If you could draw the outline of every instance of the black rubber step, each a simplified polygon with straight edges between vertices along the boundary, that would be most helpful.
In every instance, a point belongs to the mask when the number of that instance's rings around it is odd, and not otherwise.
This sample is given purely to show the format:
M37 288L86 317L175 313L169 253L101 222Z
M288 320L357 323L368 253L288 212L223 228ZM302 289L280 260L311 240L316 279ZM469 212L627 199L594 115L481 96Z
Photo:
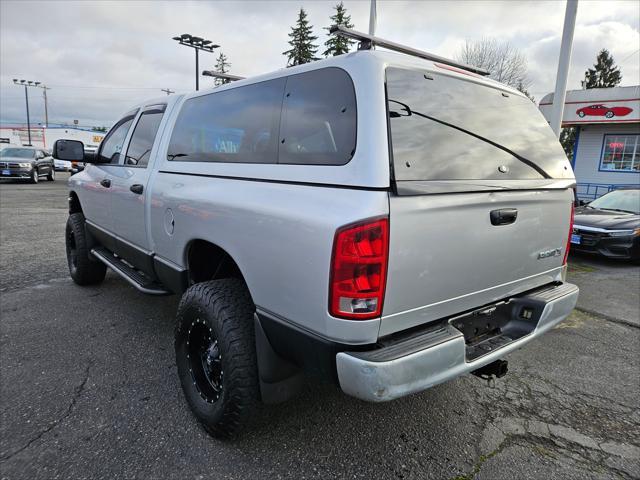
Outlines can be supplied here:
M118 257L104 247L93 248L91 252L93 256L102 262L125 279L133 286L140 291L147 294L156 295L168 295L172 294L160 284L141 272L130 266Z

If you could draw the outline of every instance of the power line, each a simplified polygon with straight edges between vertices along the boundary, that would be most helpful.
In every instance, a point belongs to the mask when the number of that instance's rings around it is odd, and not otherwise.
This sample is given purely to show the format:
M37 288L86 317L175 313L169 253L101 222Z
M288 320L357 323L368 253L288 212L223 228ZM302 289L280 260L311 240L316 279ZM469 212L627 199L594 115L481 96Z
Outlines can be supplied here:
M640 52L640 49L638 49L636 50L629 55L622 59L621 62L623 62L635 54L639 52Z
M95 89L118 90L155 90L162 89L159 87L137 87L139 86L131 87L116 86L100 85L68 85L52 84L48 84L49 87L58 88L88 89Z

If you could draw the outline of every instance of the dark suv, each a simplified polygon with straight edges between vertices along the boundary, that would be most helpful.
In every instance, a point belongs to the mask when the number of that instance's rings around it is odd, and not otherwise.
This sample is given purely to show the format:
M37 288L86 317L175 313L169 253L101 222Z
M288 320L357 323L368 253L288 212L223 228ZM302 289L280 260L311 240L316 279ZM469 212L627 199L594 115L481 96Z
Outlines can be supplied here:
M55 181L55 176L54 161L52 156L45 151L41 149L26 147L11 147L0 150L0 178L11 178L28 179L33 183L37 183L40 176L46 176L48 181Z

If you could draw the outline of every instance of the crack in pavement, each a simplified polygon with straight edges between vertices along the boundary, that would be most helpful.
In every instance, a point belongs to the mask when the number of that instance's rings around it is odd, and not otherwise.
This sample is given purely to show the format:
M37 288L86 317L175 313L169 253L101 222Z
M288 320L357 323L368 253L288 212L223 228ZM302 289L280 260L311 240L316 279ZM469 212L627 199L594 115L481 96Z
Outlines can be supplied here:
M567 462L577 464L599 476L604 472L622 479L636 478L634 472L640 460L640 421L637 417L637 407L599 395L576 391L569 391L548 379L529 372L526 362L523 367L526 378L513 371L496 389L471 388L473 401L480 406L485 417L480 430L483 434L476 448L476 461L467 473L453 477L453 480L470 480L478 475L487 461L498 456L511 446L516 445L527 448L540 455L546 455L560 463Z
M537 435L528 431L522 433L509 433L503 432L504 438L494 450L485 455L481 455L471 471L463 475L456 476L451 480L471 480L480 473L484 464L491 459L497 456L510 447L516 445L531 449L541 455L546 455L558 461L560 455L565 459L569 458L594 473L601 474L606 471L614 474L624 480L631 480L637 477L625 471L604 463L607 458L605 451L591 448L563 437L552 434L548 437Z
M640 324L635 323L627 320L614 317L591 309L588 309L581 307L576 306L575 310L597 318L601 318L603 320L622 325L636 329L640 329Z
M84 388L89 377L89 371L92 365L90 360L85 370L83 379L79 385L75 389L72 399L63 415L56 419L48 426L33 437L24 445L16 450L0 458L0 463L6 462L15 456L29 448L32 444L54 429L71 414L77 402L84 390Z

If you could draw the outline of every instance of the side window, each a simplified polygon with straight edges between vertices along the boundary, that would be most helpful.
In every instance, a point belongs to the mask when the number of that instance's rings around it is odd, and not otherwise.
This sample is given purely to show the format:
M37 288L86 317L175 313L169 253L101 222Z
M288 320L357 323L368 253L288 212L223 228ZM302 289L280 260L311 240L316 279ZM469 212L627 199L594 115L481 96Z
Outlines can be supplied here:
M118 122L109 132L100 145L100 149L98 155L98 161L101 163L105 163L118 164L124 141L133 121L135 114L129 114Z
M285 89L280 136L279 163L290 164L325 165L343 165L349 162L355 152L357 120L356 101L353 83L350 77L344 70L337 68L325 68L288 77Z
M168 150L168 160L202 162L271 163L277 163L279 118L285 79L276 79L232 89L190 99L185 102L175 124Z
M151 151L163 114L163 110L157 110L144 111L137 123L135 128L125 156L125 165L142 166L146 167L148 163Z

